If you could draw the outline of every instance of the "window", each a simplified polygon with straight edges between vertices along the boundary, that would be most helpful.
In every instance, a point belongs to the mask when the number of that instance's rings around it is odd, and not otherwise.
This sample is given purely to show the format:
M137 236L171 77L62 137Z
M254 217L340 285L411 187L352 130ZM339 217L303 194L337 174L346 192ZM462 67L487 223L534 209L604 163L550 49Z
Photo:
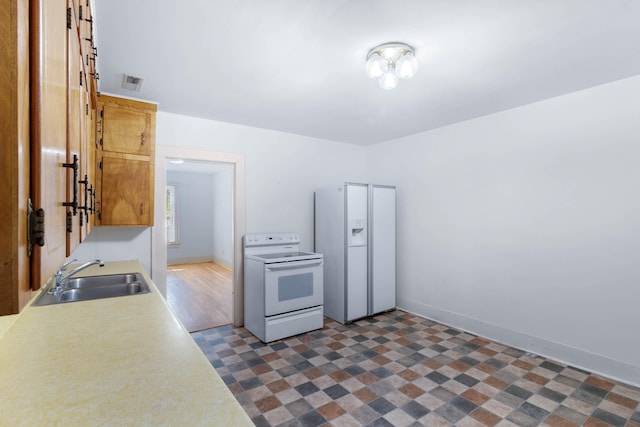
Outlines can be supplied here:
M178 187L174 185L166 185L166 205L165 209L166 223L166 239L167 245L179 245L179 231L178 212L179 208L178 199Z

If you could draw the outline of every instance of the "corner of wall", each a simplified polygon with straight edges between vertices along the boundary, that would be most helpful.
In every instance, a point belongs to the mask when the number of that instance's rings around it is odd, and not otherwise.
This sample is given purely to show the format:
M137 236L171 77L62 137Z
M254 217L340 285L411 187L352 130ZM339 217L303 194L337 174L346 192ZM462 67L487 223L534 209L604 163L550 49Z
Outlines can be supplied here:
M572 366L636 386L640 388L640 366L633 365L580 349L526 334L482 321L415 301L398 300L398 308L413 314L495 341L501 344L506 345Z

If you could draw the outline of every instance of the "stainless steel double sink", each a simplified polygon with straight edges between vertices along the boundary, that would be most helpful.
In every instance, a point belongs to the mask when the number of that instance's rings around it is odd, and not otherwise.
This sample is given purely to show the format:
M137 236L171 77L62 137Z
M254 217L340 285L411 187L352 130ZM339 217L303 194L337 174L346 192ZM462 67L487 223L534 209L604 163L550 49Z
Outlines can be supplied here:
M34 306L39 306L98 299L126 296L150 293L151 289L149 285L142 274L138 272L133 273L117 274L71 278L64 284L63 289L59 294L55 295L49 292L51 287L55 286L55 281L50 282L41 292L33 303Z

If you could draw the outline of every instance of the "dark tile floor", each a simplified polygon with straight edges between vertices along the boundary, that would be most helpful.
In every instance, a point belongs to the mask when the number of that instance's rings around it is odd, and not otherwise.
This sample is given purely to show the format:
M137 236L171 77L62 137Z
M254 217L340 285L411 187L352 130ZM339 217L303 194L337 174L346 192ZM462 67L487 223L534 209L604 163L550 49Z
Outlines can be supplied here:
M530 357L520 351L399 310L344 325L326 319L324 329L264 345L244 328L221 327L192 334L195 340L257 426L454 426L615 426L640 427L640 389L540 357Z

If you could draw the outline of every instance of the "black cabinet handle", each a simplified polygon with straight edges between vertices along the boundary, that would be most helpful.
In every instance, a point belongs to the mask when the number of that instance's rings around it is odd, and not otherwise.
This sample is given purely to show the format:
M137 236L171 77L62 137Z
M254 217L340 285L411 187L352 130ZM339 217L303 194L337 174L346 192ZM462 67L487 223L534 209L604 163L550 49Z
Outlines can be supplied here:
M84 186L84 205L77 208L83 211L85 215L86 222L89 223L89 213L91 210L91 203L89 198L91 190L89 187L88 177L85 173L84 180L77 181ZM80 225L83 226L82 216L81 214Z
M96 213L96 189L92 187L91 192L91 213L94 214Z
M73 216L77 215L78 203L78 155L74 154L72 163L63 163L63 167L68 168L73 168L73 198L71 202L63 202L63 206L72 207Z

